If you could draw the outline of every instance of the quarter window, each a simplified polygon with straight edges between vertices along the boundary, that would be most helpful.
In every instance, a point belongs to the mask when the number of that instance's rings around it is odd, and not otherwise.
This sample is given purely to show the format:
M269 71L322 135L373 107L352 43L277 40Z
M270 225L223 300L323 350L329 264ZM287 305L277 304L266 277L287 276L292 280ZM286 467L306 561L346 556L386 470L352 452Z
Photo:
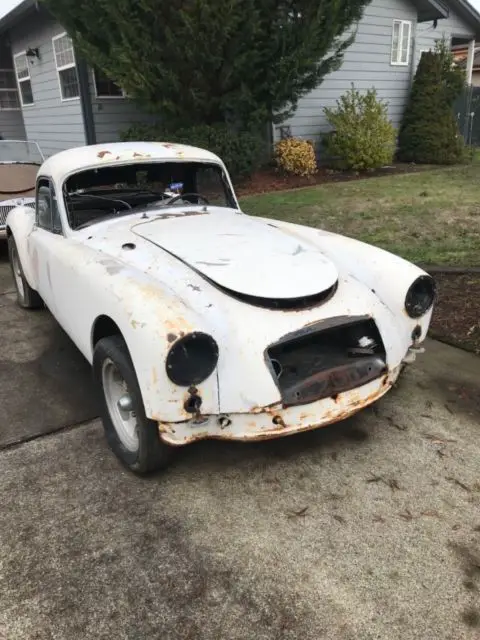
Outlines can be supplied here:
M391 53L391 65L406 66L409 64L411 43L411 33L412 25L411 21L395 20L393 22L393 27Z
M61 233L62 229L57 199L54 189L49 180L41 179L38 184L37 189L36 214L37 218L37 225L43 229L56 233Z
M61 97L62 101L72 100L78 98L80 94L73 43L70 37L65 33L52 39L56 66L60 88Z
M15 72L19 90L20 98L22 106L32 105L34 104L30 74L30 71L27 57L25 52L15 55L14 60Z

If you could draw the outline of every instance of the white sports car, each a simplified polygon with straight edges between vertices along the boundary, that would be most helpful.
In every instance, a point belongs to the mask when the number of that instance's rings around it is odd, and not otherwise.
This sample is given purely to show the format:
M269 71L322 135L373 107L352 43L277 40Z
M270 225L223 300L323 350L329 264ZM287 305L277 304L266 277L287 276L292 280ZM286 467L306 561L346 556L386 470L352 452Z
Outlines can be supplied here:
M404 364L413 360L428 331L435 295L434 280L418 267L382 250L347 237L303 226L243 214L224 163L209 151L174 144L138 142L79 147L59 153L44 161L36 178L36 210L21 205L10 212L6 222L10 258L20 306L31 309L45 304L90 363L102 398L102 418L107 440L116 455L134 472L145 473L166 466L174 448L206 437L250 441L289 435L343 420L380 398L393 386Z

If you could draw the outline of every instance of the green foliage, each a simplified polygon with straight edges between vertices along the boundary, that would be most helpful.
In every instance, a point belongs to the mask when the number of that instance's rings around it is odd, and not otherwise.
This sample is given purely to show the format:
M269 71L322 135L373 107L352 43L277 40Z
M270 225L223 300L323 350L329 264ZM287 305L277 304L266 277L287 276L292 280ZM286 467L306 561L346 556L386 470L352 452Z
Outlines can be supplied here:
M403 161L421 164L453 164L459 162L464 158L463 141L458 129L453 110L453 103L461 91L464 84L463 72L453 66L453 56L441 42L434 52L423 53L415 76L408 104L403 119L399 134L399 145L398 158Z
M434 52L440 61L443 83L447 101L452 104L460 94L465 85L465 70L455 65L454 57L450 47L449 41L445 37L436 42Z
M317 170L317 165L314 147L310 141L292 137L278 141L275 147L275 159L277 164L283 171L294 175L307 176L315 174Z
M395 150L395 130L388 118L387 104L377 98L376 89L370 89L364 95L353 87L338 99L336 109L324 108L327 119L333 130L330 134L325 137L324 143L328 155L336 160L342 169L365 170L378 168L392 162Z
M96 66L171 128L228 122L242 129L273 120L279 122L294 111L300 97L319 85L325 75L340 66L344 52L354 39L354 33L344 36L359 21L369 0L206 0L41 0L71 35L77 48L90 65Z
M248 176L259 167L264 159L265 147L265 141L259 136L249 132L238 132L226 125L219 124L215 125L200 125L188 128L183 128L170 131L160 125L154 126L138 124L123 132L122 137L124 141L165 141L190 145L206 149L216 154L222 159L233 178L240 179Z

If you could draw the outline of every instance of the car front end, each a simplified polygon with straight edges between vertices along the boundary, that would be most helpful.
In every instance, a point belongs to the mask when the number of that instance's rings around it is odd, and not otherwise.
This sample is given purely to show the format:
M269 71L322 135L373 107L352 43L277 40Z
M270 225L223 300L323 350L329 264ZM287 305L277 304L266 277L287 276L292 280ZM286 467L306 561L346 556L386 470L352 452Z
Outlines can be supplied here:
M340 278L334 296L315 308L270 312L264 315L259 308L237 309L238 327L233 327L228 338L219 336L209 344L202 333L195 349L185 342L188 334L171 346L167 366L183 370L184 379L174 381L183 386L184 419L177 421L158 421L160 436L166 443L179 446L201 439L212 438L247 441L276 438L329 425L349 417L378 400L392 388L404 367L415 359L427 334L435 295L434 281L428 275L420 273L406 289L402 312L397 314L387 307L375 293L351 277ZM216 394L207 392L212 385L218 387L218 411L210 412L203 400ZM196 367L207 361L211 363L202 374ZM252 328L247 334L239 332L242 323ZM182 354L177 363L171 356L175 350ZM187 361L192 366L191 379L188 373Z

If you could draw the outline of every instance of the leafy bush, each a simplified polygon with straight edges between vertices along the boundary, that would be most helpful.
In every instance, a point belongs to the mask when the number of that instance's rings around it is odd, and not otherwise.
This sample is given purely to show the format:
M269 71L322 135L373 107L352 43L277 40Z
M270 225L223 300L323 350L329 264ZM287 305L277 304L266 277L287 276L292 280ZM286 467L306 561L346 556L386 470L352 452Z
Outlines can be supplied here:
M263 162L266 151L266 144L261 136L248 131L238 132L224 124L212 125L199 125L194 127L177 129L171 132L159 125L136 124L123 132L121 138L125 141L164 141L190 145L206 149L218 155L224 162L233 179L242 179L252 174Z
M326 75L340 67L345 53L354 40L358 23L369 0L237 0L233 2L222 0L41 0L45 6L72 37L76 48L90 66L98 68L121 87L149 113L160 114L169 129L235 121L245 130L254 123L263 126L282 121L296 110L299 99L317 87Z
M317 166L314 147L310 141L292 137L278 141L275 146L275 159L279 167L286 172L292 174L302 176L313 175L317 170Z
M427 164L454 164L464 159L463 142L454 116L453 103L464 85L463 72L452 67L453 57L451 52L445 51L443 44L438 44L435 52L426 52L422 54L413 83L408 105L405 111L399 134L399 159L403 161Z
M362 95L352 84L352 88L337 100L337 109L324 108L327 119L333 130L324 139L324 144L328 155L335 159L341 169L365 170L378 168L392 162L395 150L396 131L388 118L387 104L377 98L376 90L372 88Z

